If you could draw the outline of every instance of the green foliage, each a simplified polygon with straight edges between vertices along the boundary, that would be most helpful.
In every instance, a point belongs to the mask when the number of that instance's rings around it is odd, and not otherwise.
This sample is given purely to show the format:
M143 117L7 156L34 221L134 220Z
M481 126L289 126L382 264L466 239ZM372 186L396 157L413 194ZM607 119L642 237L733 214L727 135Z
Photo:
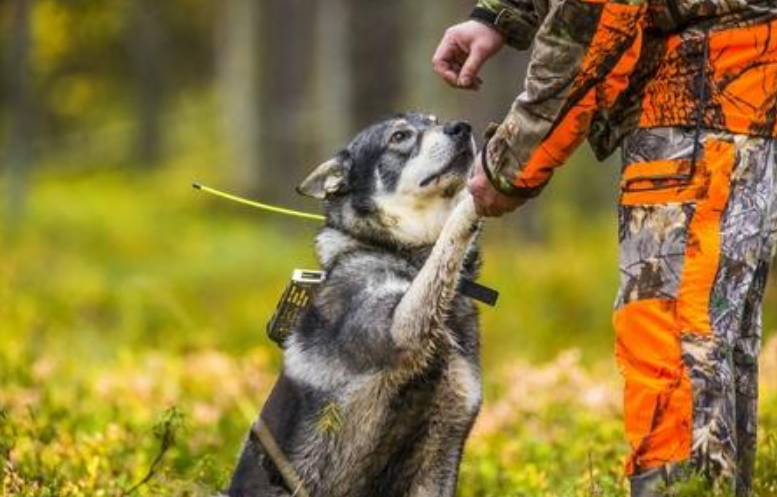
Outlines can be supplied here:
M197 166L209 160L192 155L150 174L106 170L98 174L36 177L26 222L15 240L2 239L0 266L0 496L122 496L207 495L224 486L251 421L273 381L279 364L279 354L262 330L293 267L315 267L312 245L316 224L274 218L225 203L190 189L191 180L211 177ZM484 408L465 453L460 494L465 497L510 496L623 496L622 459L626 452L620 421L620 384L613 364L609 309L616 282L614 236L609 220L590 219L581 233L552 233L547 243L524 243L503 235L510 226L492 224L486 237L484 282L502 291L499 307L483 309L486 396ZM765 356L761 449L756 484L760 496L777 495L777 399L775 389L777 342L771 341ZM549 222L570 226L569 212L545 212Z
M777 410L773 404L770 410L766 412L763 417L762 424L767 432L762 436L763 442L761 446L761 450L760 455L756 462L756 473L758 476L754 483L754 495L773 496L777 495Z

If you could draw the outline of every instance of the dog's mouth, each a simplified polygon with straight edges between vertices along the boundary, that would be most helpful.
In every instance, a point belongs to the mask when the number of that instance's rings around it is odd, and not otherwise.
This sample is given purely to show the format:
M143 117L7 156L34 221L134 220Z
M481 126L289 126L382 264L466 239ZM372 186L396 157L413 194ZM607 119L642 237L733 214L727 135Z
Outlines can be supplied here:
M472 161L474 157L472 150L468 147L462 150L458 153L444 166L426 177L420 181L419 186L423 188L451 173L460 173L459 174L468 172Z

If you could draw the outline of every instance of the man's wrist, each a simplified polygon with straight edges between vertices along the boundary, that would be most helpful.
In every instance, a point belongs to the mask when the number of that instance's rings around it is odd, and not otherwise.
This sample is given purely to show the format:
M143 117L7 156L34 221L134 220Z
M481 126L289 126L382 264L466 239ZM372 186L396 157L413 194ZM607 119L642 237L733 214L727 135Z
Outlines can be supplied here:
M497 0L480 0L470 13L470 19L486 25L498 32L507 44L516 49L521 50L527 49L530 45L537 27L528 22L524 19L525 15L514 8Z

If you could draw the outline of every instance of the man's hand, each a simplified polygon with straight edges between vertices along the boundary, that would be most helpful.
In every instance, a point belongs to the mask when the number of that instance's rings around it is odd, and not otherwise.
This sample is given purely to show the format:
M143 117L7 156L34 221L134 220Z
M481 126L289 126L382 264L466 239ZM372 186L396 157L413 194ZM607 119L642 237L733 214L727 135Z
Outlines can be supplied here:
M503 47L505 43L503 36L496 30L478 21L471 20L452 26L446 30L432 60L434 70L450 85L454 87L473 90L478 90L482 82L478 75L483 64Z
M489 217L499 217L506 213L513 211L526 202L524 198L507 196L493 186L486 176L480 158L479 154L473 166L473 173L469 180L468 185L469 191L473 198L478 215Z

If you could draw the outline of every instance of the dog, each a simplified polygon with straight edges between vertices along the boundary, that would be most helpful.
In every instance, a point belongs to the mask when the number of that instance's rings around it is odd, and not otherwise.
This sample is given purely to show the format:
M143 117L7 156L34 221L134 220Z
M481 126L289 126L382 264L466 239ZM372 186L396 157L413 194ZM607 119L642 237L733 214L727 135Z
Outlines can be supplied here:
M464 122L439 123L435 117L410 112L372 125L360 133L332 159L318 166L298 187L299 193L324 201L326 222L316 239L317 254L326 276L304 316L285 342L283 370L246 441L226 494L232 497L449 497L455 493L463 447L481 405L478 317L473 301L456 291L460 278L475 279L479 264L476 240L480 221L465 186L476 151L470 125Z

